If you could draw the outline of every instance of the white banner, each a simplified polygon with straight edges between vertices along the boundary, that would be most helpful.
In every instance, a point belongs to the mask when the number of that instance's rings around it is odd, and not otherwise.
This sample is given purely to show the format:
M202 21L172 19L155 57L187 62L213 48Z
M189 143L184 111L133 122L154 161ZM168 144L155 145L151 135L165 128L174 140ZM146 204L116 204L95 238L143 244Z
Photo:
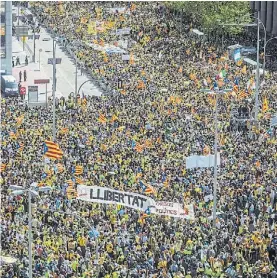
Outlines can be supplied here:
M186 169L197 168L214 167L214 162L215 156L210 154L211 155L204 156L200 156L196 155L190 156L186 158ZM220 153L218 153L217 158L217 166L220 166Z
M128 27L128 28L117 29L116 31L116 35L126 35L130 34L131 28Z
M130 13L129 9L128 11L126 7L117 7L115 8L110 8L106 9L110 12L108 13L119 13L119 14L123 13L130 14Z
M125 61L129 61L130 59L130 55L122 55L122 60Z
M180 203L169 202L159 201L155 202L155 200L146 196L134 193L115 190L104 187L92 186L78 185L77 189L78 195L77 199L85 201L92 202L110 204L117 204L129 207L137 210L144 211L144 212L149 209L150 213L175 217L192 220L194 219L194 215L193 204L184 207Z
M194 219L194 213L193 206L192 204L187 206L186 205L184 209L181 204L178 203L170 202L159 201L155 203L155 207L150 209L151 213L157 214L160 215L166 215L168 216L182 218L192 220Z
M155 206L155 202L154 200L143 195L128 192L124 192L111 189L103 187L93 186L78 185L77 189L78 195L77 199L91 202L111 204L117 204L125 206L142 211L146 211L150 207Z

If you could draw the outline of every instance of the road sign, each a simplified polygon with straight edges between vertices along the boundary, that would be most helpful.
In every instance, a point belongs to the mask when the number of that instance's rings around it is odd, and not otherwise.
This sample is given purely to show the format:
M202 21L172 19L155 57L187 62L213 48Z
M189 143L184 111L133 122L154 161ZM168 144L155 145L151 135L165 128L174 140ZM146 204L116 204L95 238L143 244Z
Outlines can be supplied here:
M20 87L20 95L25 95L26 93L26 87Z
M28 86L28 102L38 102L38 86Z
M29 30L28 26L17 26L15 27L16 29L16 35L19 37L27 37L28 35L28 28Z
M61 64L61 60L63 59L60 58L55 58L56 62L56 64ZM48 64L53 64L53 58L48 58Z
M34 80L34 84L46 84L50 83L50 79L36 79L38 80Z

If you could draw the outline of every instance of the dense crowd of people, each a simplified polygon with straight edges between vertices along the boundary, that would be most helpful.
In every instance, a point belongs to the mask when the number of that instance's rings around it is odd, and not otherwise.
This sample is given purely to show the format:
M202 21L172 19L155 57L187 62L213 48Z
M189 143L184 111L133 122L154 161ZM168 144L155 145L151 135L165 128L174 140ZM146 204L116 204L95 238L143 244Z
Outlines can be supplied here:
M35 181L39 187L50 186L50 192L41 192L39 198L32 199L33 277L103 277L107 278L132 277L175 277L276 277L277 259L275 255L277 242L276 223L276 169L277 163L276 128L270 126L270 119L276 112L277 73L271 72L261 78L259 125L254 127L249 119L241 129L235 128L231 117L233 109L245 108L249 118L253 112L255 78L251 67L239 61L235 63L225 50L191 36L190 28L181 31L170 12L162 2L81 2L72 2L34 2L32 10L40 23L68 41L78 41L75 54L88 73L98 75L112 87L114 93L99 98L80 96L76 104L72 97L56 100L57 122L57 135L56 140L64 155L59 161L44 158L43 141L52 139L52 127L51 104L46 108L31 108L14 99L2 99L1 162L1 241L2 253L18 259L16 263L2 267L2 278L28 277L28 198L24 195L13 196L8 189L10 185L20 185L26 188ZM74 188L79 184L94 185L143 194L140 181L152 185L158 193L149 195L156 200L173 201L184 204L194 204L195 220L187 220L154 215L144 217L140 212L121 206L90 203L78 200L67 189ZM212 227L213 168L186 169L186 157L193 154L202 155L205 149L214 154L214 118L215 98L199 90L216 88L231 88L232 92L219 96L218 107L221 164L218 170L218 192L216 232ZM110 54L97 50L94 46L117 45L122 36L116 34L115 30L131 27L131 34L124 36L128 41L129 61L124 61L121 54ZM74 175L75 166L83 166L83 172L78 177ZM87 24L96 22L89 35ZM142 148L134 148L134 144Z

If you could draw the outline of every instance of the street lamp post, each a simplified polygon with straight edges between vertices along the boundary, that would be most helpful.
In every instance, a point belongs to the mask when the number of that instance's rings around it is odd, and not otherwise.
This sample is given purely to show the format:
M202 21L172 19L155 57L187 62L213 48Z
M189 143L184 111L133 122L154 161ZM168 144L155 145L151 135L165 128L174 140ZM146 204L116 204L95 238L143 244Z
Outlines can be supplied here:
M204 92L210 94L215 94L216 103L215 104L215 113L214 122L215 126L214 143L214 178L213 197L213 212L212 214L213 222L214 234L216 230L216 220L217 200L217 183L218 185L217 178L217 168L218 142L218 94L222 94L233 91L231 90L233 89L227 89L221 90L220 91L218 87L214 87L214 91L212 91L208 89L201 89L200 92Z
M42 50L43 49L39 49L39 72L40 70L40 57Z
M40 191L50 190L52 188L45 186L46 187L37 188L37 187L37 183L32 183L29 188L23 189L22 190L22 186L12 185L8 188L13 191L10 193L13 195L22 195L26 193L27 191L28 195L28 250L29 270L29 278L32 278L32 204L31 199L32 201L32 195L35 196L39 196L38 192L34 190L36 188Z
M78 218L78 219L83 221L91 231L95 230L87 220L80 216L77 212L73 212L69 213L61 211L57 211L58 213L63 214L74 216ZM95 264L96 262L96 270L98 275L99 269L99 249L98 240L98 236L94 235L95 239L95 244L96 244L95 248L96 254L96 259ZM53 211L55 212L55 210L50 210ZM96 226L96 230L98 229ZM43 211L45 211L44 209ZM46 211L48 211L47 209Z
M75 104L77 104L77 93L78 79L78 75L77 77L78 73L78 69L77 56L75 56Z
M55 115L55 100L56 82L56 46L55 42L56 42L55 38L53 38L53 63L52 61L53 69L53 87L52 91L53 105L52 109L53 113L52 133L53 141L55 141L56 137L56 132Z
M264 75L265 63L265 59L266 39L266 29L263 23L260 19L260 12L258 11L257 19L257 23L249 23L251 24L245 23L239 24L235 23L227 24L222 24L220 25L233 26L244 26L246 27L257 26L257 59L256 64L257 62L256 69L256 75L255 94L255 122L257 125L258 121L259 101L259 90L260 76L259 57L259 48L260 44L259 40L260 24L263 26L264 32L264 52L263 69L263 73Z
M266 56L266 47L269 42L274 39L277 39L277 35L276 37L273 37L268 40L264 43L264 54L263 69L263 75L265 71L265 67L266 61L265 62Z

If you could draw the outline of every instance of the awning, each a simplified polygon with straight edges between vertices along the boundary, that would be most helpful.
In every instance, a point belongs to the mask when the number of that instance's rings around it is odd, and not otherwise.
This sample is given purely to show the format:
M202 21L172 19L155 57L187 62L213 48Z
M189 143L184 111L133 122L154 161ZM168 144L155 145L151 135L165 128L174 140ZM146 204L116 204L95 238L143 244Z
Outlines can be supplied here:
M232 45L228 47L229 50L233 50L238 48L242 48L242 46L238 44L234 44L236 45Z
M200 36L203 36L205 34L197 29L192 29L192 32Z

